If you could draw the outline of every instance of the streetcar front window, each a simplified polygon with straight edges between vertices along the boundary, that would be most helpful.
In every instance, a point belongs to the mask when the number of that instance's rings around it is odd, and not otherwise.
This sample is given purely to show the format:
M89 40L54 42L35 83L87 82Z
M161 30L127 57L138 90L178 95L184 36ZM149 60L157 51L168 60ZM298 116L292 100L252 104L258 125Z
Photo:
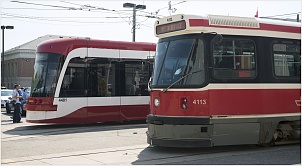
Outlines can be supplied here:
M173 83L173 87L180 87L199 86L203 83L205 79L204 68L204 45L203 40L194 38L185 38L187 39L182 39L170 41L159 42L157 45L155 62L154 75L152 82L152 87L165 87L169 86Z
M33 78L31 88L32 89L31 94L32 97L53 97L55 92L59 75L60 72L62 67L65 60L65 56L59 54L49 53L37 53L35 61Z

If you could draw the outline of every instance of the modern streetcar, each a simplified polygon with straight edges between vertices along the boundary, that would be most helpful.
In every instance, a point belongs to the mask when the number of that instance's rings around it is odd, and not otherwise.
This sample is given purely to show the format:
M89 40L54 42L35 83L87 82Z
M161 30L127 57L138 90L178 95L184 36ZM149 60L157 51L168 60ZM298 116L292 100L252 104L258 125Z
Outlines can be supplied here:
M90 123L116 121L145 120L149 111L149 101L148 82L153 70L153 60L156 44L152 43L115 41L103 40L94 40L87 38L62 38L43 42L37 48L34 69L34 74L31 87L31 96L27 99L26 108L27 112L26 121L33 123L71 124L80 123Z
M159 39L157 44L153 75L150 81L150 113L147 117L148 128L147 135L147 141L150 145L172 147L207 147L229 145L242 145L247 144L270 145L288 142L300 142L301 130L301 23L258 18L212 15L200 16L179 14L159 19L155 23L155 34Z

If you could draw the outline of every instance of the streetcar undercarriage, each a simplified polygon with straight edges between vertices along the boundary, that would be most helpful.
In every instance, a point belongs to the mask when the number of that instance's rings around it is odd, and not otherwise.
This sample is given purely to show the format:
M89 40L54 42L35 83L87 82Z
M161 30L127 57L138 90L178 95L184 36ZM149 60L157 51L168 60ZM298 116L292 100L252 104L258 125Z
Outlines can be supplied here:
M259 116L242 116L241 118L229 116L230 117L203 117L199 118L193 117L163 117L148 115L147 120L148 124L147 141L150 145L170 147L206 147L230 145L258 144L263 145L269 145L287 143L292 141L296 142L300 140L301 136L300 120L300 116L293 115L289 116L263 117Z

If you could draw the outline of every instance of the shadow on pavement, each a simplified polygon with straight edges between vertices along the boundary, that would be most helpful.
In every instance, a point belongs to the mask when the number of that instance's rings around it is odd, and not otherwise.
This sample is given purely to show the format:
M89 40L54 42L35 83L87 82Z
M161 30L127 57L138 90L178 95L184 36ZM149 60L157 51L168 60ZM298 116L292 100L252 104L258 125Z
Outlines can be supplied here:
M150 146L141 151L138 156L137 160L130 164L137 165L239 165L262 165L289 164L287 163L294 164L301 163L301 158L293 157L293 160L283 161L284 153L282 147L278 146L268 147L264 147L253 145L235 145L231 146L208 147L194 148L178 148L156 147ZM295 154L302 149L298 146L293 144L292 154Z
M144 121L133 121L129 122L108 122L104 123L82 124L36 124L38 125L32 124L34 125L20 126L16 127L3 132L5 134L20 136L41 135L57 135L66 134L81 133L92 132L105 131L118 130L131 129L135 129L146 128L147 126L146 122Z
M180 148L164 147L150 146L141 151L138 156L138 160L137 160L131 163L134 165L156 165L160 164L169 165L169 163L177 162L174 160L177 159L181 157L187 157L199 155L212 153L223 152L230 148L229 146L219 147L213 147L193 148Z

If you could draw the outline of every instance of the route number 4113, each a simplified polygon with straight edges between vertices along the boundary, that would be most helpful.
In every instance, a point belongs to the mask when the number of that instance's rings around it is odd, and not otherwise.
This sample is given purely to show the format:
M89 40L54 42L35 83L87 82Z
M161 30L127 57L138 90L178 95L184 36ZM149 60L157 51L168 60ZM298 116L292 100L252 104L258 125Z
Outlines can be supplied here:
M200 105L205 105L206 104L206 100L193 100L193 104Z

